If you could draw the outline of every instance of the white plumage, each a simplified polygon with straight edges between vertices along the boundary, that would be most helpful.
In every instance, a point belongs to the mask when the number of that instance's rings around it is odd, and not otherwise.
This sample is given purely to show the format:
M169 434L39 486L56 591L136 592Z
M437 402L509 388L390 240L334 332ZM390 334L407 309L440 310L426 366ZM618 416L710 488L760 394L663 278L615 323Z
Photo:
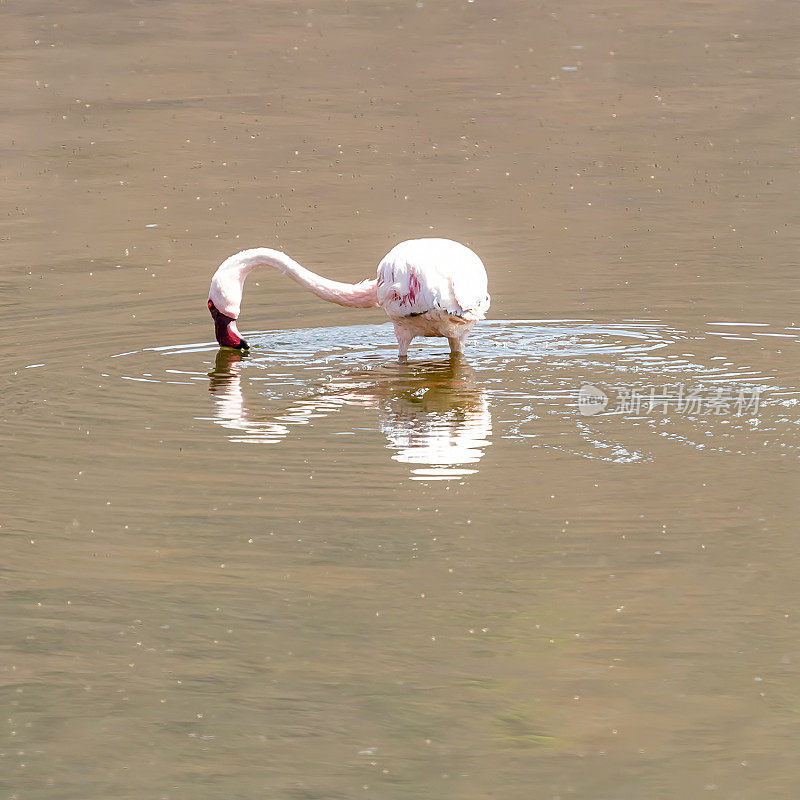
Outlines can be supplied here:
M448 338L452 352L461 352L466 338L476 322L484 318L490 304L486 271L479 257L464 245L448 239L428 238L402 242L393 248L379 264L377 272L377 299L393 323L398 341L400 358L405 358L410 341L417 336L436 336Z
M377 300L391 318L396 318L441 309L457 316L473 315L476 320L484 317L489 305L486 270L477 255L467 247L451 240L430 238L405 241L394 247L379 264L377 275Z

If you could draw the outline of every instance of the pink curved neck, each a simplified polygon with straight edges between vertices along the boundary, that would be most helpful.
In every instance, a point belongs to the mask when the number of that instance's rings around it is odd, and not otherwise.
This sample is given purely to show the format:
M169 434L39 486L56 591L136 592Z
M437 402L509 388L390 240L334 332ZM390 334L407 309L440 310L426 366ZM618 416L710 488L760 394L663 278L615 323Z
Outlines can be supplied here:
M282 252L266 248L255 248L232 255L221 264L212 280L210 298L221 312L238 319L245 279L252 270L259 266L271 266L276 268L312 293L324 300L344 306L366 308L378 306L376 280L368 280L355 284L333 281L308 270Z

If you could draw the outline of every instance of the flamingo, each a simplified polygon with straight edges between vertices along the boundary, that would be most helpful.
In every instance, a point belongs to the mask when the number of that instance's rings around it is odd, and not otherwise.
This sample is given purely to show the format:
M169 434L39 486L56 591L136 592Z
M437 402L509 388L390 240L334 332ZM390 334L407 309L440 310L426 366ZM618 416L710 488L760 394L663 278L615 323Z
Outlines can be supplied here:
M209 294L208 307L214 320L216 338L220 346L244 350L250 347L237 328L245 279L258 266L273 266L321 299L344 306L362 308L383 307L393 325L398 344L398 358L405 362L411 341L418 336L448 338L451 354L462 354L465 341L477 321L484 318L490 304L485 267L475 252L458 242L439 238L424 238L400 242L382 259L377 269L377 277L352 284L333 281L308 270L282 252L267 248L244 250L227 258L214 273Z

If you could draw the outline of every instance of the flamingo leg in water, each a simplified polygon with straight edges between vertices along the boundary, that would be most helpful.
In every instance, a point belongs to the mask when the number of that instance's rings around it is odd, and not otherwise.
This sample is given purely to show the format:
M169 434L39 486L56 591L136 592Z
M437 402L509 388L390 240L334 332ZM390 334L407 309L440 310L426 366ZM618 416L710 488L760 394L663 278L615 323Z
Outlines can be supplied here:
M463 354L464 342L464 338L448 338L451 354Z
M414 336L413 334L400 324L395 322L393 324L397 340L398 340L398 354L399 360L403 361L407 360L408 348Z

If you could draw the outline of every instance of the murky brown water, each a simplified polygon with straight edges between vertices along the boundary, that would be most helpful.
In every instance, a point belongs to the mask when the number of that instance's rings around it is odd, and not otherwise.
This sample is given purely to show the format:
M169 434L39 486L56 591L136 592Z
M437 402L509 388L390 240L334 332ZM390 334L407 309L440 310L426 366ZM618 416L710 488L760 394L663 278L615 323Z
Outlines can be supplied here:
M800 789L800 606L797 532L800 381L797 8L794 2L364 2L8 1L1 4L0 176L3 186L0 413L3 454L0 584L0 789L8 798L475 798L796 798ZM341 281L368 277L394 242L423 235L449 236L471 245L488 264L492 317L475 331L466 363L449 363L444 340L417 344L409 364L400 365L383 315L327 306L266 271L250 279L241 326L256 346L248 357L217 352L205 303L209 277L222 258L246 246L271 245ZM584 383L609 396L604 413L577 403Z

